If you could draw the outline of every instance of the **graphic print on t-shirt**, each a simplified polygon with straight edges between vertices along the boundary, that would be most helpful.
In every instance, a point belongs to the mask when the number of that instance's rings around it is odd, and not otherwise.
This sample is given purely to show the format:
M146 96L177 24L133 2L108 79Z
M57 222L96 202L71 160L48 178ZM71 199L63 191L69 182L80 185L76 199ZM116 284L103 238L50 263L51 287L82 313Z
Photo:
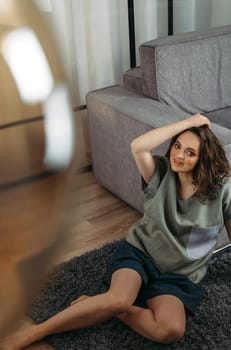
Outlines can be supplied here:
M199 259L205 256L215 245L217 240L217 236L220 230L220 225L215 225L217 226L207 227L192 227L189 237L189 238L187 246L187 253L189 257L195 259Z

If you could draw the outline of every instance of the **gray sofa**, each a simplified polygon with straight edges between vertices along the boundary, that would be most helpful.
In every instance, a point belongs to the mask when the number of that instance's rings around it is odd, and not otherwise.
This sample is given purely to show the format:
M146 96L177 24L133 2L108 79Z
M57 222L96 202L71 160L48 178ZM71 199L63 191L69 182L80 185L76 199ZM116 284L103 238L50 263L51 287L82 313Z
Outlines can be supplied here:
M227 156L231 163L231 26L224 26L215 28L206 32L194 32L156 39L145 43L140 46L140 67L129 70L124 75L124 87L117 85L90 92L87 97L87 105L92 158L94 174L100 184L133 207L142 212L143 208L143 196L140 177L130 151L130 143L137 136L151 129L181 120L194 113L200 112L210 117L212 124L212 129L224 145ZM165 143L155 150L155 154L164 154L169 143ZM224 232L218 246L223 246L228 243L227 234Z

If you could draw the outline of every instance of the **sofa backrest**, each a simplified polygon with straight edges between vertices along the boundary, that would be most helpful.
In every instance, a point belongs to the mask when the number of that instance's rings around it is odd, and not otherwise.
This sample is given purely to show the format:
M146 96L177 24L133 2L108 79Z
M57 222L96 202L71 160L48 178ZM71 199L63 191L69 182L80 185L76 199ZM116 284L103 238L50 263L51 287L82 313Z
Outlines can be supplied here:
M224 26L215 28L206 32L194 32L166 37L153 40L145 43L140 46L140 57L142 81L142 89L144 94L152 98L178 107L187 112L194 113L198 111L207 112L231 106L231 26Z

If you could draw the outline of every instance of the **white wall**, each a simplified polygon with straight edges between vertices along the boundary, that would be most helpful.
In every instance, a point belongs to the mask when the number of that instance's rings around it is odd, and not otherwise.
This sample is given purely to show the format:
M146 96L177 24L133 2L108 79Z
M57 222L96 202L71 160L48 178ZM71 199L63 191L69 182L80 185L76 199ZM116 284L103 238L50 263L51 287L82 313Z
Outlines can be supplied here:
M213 27L231 24L231 0L174 0L174 33L180 33L187 32L195 30L205 30Z
M229 0L211 0L212 2L212 9L211 22L211 26L215 26L226 25L231 24L231 1Z
M174 34L186 32L193 31L195 27L195 0L175 0L173 4L173 13L174 17L173 30Z

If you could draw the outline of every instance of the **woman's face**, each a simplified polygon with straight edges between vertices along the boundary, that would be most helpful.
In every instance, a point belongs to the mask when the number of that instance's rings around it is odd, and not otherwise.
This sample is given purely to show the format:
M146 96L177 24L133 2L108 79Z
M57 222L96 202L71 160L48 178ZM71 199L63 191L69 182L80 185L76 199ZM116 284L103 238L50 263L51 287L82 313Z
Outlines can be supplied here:
M189 131L186 131L179 136L173 145L170 152L170 161L171 167L174 172L181 173L191 173L195 167L199 159L200 145L200 138L196 135Z

